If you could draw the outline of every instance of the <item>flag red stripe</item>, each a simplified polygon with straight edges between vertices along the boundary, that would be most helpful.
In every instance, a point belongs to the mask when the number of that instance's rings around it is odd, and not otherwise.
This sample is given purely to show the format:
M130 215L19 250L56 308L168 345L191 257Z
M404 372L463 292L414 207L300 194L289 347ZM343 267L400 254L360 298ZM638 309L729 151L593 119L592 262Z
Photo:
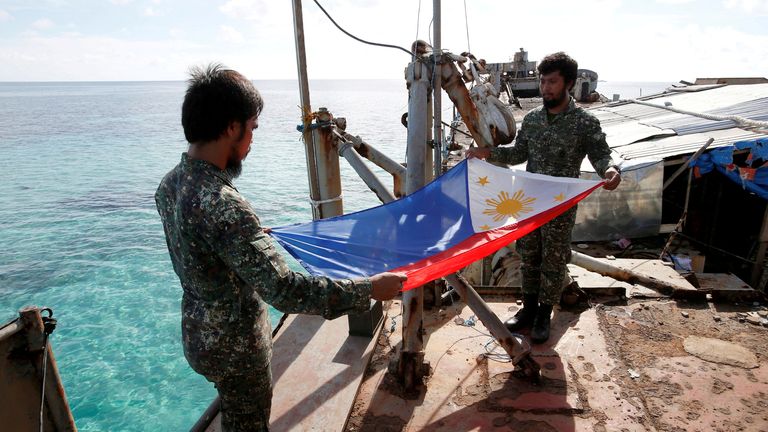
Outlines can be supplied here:
M605 182L601 182L588 190L565 202L517 223L481 233L477 233L451 248L440 253L414 263L391 270L392 272L405 273L409 279L404 283L403 291L418 287L428 282L454 272L496 251L531 232L575 205Z

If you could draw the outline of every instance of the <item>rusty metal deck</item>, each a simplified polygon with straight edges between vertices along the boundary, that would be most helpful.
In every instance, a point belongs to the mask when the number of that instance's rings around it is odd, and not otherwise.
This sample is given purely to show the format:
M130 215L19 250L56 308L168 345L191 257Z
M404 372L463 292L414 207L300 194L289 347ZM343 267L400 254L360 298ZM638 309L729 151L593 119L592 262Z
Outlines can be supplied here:
M654 299L631 304L605 305L578 311L557 311L553 319L552 337L547 344L533 347L534 357L542 367L543 383L538 387L512 376L510 364L503 362L481 322L471 326L455 324L455 317L470 318L472 312L460 303L432 317L424 325L430 336L426 344L426 359L434 368L426 386L418 394L405 394L385 368L391 348L400 341L400 323L392 333L386 325L346 430L351 431L483 431L499 430L530 431L767 431L768 424L768 329L738 321L738 307L708 303L677 302L667 299ZM720 346L722 356L708 362L685 351L684 344L693 337L713 338L743 347L755 354L757 368L731 366L727 348ZM488 303L494 311L503 318L513 314L517 307L510 303ZM399 313L399 304L390 307L390 316ZM740 306L744 310L756 308L751 304Z

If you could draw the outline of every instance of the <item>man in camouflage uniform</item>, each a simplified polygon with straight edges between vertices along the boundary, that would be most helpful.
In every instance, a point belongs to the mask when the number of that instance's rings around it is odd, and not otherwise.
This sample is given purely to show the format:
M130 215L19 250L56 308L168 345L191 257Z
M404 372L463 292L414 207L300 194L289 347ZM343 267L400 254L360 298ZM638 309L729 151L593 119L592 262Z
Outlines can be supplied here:
M588 112L577 106L569 93L576 80L578 64L562 51L545 57L538 65L543 106L533 109L525 116L513 147L481 148L472 148L467 151L467 157L476 157L512 165L527 162L526 170L530 172L563 177L579 178L581 162L587 156L598 174L606 180L604 189L614 190L621 181L619 170L610 157L610 150L607 144L598 119ZM571 234L575 221L577 207L573 207L517 242L517 248L521 256L522 287L525 306L505 323L512 332L532 325L531 338L534 343L543 343L548 339L552 306L560 300L567 263L570 259Z
M384 273L362 280L334 280L323 277L311 277L291 271L277 252L249 203L241 196L232 183L242 169L241 163L248 153L263 103L260 95L251 82L238 73L215 64L203 69L193 69L182 108L182 123L189 146L180 163L164 177L155 195L157 207L162 220L172 264L183 288L182 309L182 332L184 353L191 367L216 385L221 401L222 427L224 431L268 431L272 389L270 364L272 349L271 330L266 302L283 312L317 314L331 320L343 314L368 310L371 298L383 300L395 297L406 277L391 273Z

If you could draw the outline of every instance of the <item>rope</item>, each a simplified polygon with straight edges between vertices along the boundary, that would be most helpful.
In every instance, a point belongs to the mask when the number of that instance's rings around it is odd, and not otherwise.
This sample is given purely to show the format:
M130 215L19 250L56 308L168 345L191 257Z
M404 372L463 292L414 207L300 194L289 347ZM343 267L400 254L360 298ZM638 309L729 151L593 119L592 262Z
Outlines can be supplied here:
M342 200L344 194L340 194L339 196L323 200L316 200L310 199L309 201L313 208L317 209L320 205L329 203Z
M376 46L398 49L405 52L410 56L414 56L412 52L401 47L394 45L378 43L367 41L357 37L348 32L340 26L320 4L318 0L314 0L314 2L322 11L335 26L341 31L348 36L360 42L371 45Z
M641 101L635 99L630 102L651 107L668 110L677 113L684 114L716 121L724 121L729 120L743 127L768 127L768 122L754 120L739 116L733 115L724 116L702 113L679 109L669 106L664 106Z
M468 21L468 17L466 4L466 0L464 0L464 4L465 22L467 41L467 51L471 53L470 42L469 34Z

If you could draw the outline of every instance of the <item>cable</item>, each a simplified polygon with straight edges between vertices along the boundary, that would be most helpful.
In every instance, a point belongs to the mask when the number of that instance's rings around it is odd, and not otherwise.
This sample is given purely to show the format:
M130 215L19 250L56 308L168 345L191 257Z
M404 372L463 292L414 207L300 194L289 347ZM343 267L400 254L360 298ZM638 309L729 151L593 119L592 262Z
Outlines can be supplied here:
M40 432L43 432L43 418L45 398L45 389L47 366L47 357L48 351L47 347L48 339L48 335L46 332L43 347L44 354L43 359L43 374L41 394L41 399L39 417L39 427Z
M348 36L360 42L371 45L376 46L398 49L405 52L410 56L414 56L412 52L401 47L394 45L371 42L364 40L353 35L342 28L319 3L318 0L314 0L314 2L322 11L335 26L341 31Z
M414 40L415 41L419 39L420 17L421 4L421 0L419 0L418 8L417 13L417 17L416 34ZM415 50L413 50L412 55L412 61L415 60L415 56L416 56Z

